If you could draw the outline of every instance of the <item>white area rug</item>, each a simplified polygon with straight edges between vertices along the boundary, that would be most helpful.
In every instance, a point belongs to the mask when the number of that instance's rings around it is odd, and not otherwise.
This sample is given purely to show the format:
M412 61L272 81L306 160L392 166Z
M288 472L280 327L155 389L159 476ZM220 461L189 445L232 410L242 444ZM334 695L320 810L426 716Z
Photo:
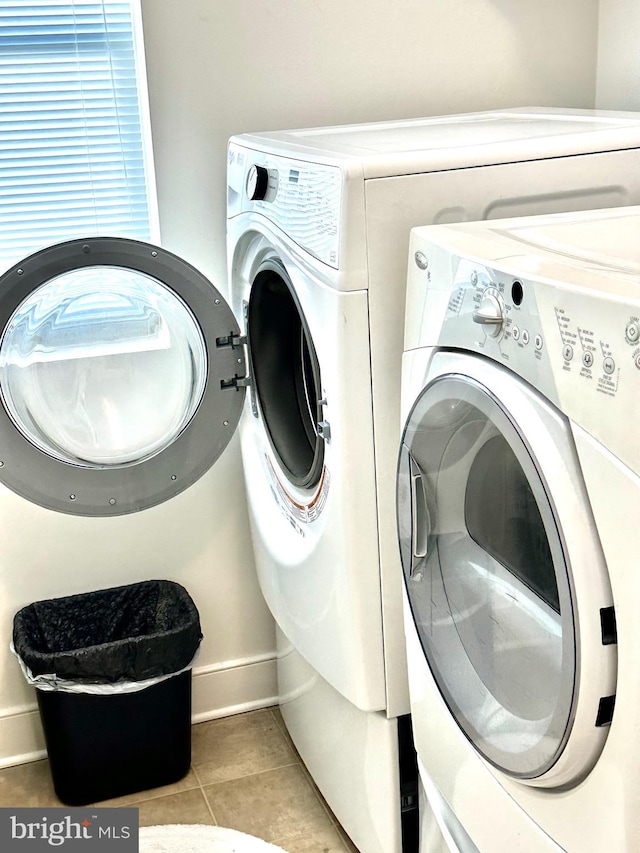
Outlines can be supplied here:
M233 830L215 826L194 825L159 825L140 828L139 835L140 842L139 849L140 853L287 853L280 848L252 836Z

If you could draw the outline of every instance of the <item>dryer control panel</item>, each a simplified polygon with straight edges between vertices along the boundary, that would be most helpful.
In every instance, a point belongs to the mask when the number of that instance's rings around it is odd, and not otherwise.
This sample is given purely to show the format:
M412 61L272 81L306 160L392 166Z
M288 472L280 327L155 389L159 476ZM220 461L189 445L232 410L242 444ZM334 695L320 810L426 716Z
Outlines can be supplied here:
M540 316L536 286L524 278L462 258L456 258L453 262L453 278L438 340L439 345L458 347L482 353L508 366L539 389L554 403L558 402L549 357L549 349L545 342L546 334Z
M640 288L627 273L609 270L601 274L598 283L586 273L583 287L571 282L568 271L563 282L559 264L554 265L554 276L532 255L491 259L489 263L469 256L465 257L442 246L413 239L410 265L407 314L407 336L414 344L478 353L499 362L529 383L636 472L640 472L640 444L633 438L640 387Z
M339 247L343 176L340 167L299 160L244 147L231 142L228 151L227 188L227 214L229 218L239 214L253 211L269 219L301 247L318 259L337 269L339 264Z

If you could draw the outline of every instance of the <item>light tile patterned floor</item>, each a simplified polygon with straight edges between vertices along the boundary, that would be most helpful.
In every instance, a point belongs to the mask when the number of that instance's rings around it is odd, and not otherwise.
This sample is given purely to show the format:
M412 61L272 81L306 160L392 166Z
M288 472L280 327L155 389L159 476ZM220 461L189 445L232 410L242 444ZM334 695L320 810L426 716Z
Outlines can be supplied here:
M251 712L195 725L192 731L192 767L187 776L176 784L101 803L103 807L133 805L139 809L140 825L180 823L218 824L257 836L280 846L290 853L358 853L323 800L293 747L277 708ZM53 790L47 760L0 770L0 807L61 806Z

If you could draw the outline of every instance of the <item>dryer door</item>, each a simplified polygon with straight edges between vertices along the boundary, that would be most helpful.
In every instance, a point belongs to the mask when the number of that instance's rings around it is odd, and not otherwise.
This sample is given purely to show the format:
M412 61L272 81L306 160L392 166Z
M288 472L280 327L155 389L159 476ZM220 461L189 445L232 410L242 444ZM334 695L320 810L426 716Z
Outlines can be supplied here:
M52 246L33 255L0 276L0 482L26 498L48 508L74 514L96 516L126 514L167 500L193 483L214 463L226 446L240 417L246 380L244 350L232 312L213 285L187 262L155 246L118 238L93 238Z
M601 751L612 712L615 675L614 619L606 569L584 489L568 423L555 409L505 369L477 357L440 354L445 370L427 384L414 406L405 427L399 464L398 507L402 562L411 611L434 680L458 725L482 756L507 774L538 784L563 784L585 776Z

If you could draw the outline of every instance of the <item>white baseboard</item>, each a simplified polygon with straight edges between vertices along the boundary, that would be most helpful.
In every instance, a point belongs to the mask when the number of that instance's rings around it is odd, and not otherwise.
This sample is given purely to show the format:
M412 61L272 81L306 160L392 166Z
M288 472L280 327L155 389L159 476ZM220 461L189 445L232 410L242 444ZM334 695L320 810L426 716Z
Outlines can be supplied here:
M195 723L278 704L276 661L274 653L193 668L192 719ZM46 757L45 744L36 701L31 705L11 708L0 712L0 768L38 760Z
M278 704L277 673L275 652L263 655L221 663L211 666L194 668L192 720L195 723Z

